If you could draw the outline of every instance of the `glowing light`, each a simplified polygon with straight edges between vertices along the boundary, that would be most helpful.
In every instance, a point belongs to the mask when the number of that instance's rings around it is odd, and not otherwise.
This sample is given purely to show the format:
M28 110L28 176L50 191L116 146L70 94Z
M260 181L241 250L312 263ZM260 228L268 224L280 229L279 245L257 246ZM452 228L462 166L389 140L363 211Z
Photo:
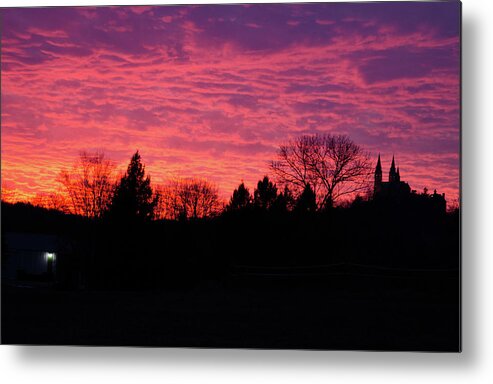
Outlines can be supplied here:
M55 258L55 253L47 252L45 252L45 257L47 261L53 261Z

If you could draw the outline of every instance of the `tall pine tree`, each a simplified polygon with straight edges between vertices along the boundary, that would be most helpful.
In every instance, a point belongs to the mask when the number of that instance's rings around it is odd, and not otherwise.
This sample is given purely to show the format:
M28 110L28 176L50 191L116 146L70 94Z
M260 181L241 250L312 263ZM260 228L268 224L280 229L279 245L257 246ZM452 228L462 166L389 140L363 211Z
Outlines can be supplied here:
M249 190L245 186L243 182L242 182L237 189L235 189L228 205L226 208L227 211L237 211L245 209L250 207L252 200Z
M269 180L268 176L264 176L263 180L258 181L257 187L254 191L254 205L258 208L266 210L270 209L274 204L278 196L277 193L277 189L276 185Z
M317 210L316 195L311 186L307 182L303 191L299 197L296 204L295 210L299 212L314 212Z
M158 197L154 195L151 185L150 177L145 175L145 167L141 161L141 157L138 151L132 157L126 172L116 187L111 205L109 211L110 217L116 220L130 221L139 220L150 220L153 218L155 209L158 201Z

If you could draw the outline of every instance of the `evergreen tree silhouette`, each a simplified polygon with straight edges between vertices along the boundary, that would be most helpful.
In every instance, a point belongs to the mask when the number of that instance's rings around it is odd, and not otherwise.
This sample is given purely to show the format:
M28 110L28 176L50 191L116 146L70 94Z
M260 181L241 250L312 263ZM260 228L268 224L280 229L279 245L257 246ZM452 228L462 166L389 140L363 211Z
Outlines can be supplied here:
M246 188L243 182L242 182L237 189L235 189L228 205L227 208L228 211L236 211L244 209L250 207L252 200L252 198L248 188Z
M272 209L275 211L280 212L284 212L291 211L295 206L296 201L292 193L287 185L286 185L283 191L284 192L279 193L272 205Z
M145 175L145 167L141 161L141 157L138 151L132 157L126 172L118 184L115 189L114 196L110 208L110 217L119 220L149 220L153 218L155 208L159 198L153 194L150 177Z
M254 203L255 207L266 210L270 209L273 205L278 197L277 193L277 189L276 185L269 180L268 176L264 176L264 178L258 181L257 187L254 191Z
M299 212L315 212L317 209L316 196L312 188L311 188L310 184L306 184L304 189L297 201L296 205L295 210Z

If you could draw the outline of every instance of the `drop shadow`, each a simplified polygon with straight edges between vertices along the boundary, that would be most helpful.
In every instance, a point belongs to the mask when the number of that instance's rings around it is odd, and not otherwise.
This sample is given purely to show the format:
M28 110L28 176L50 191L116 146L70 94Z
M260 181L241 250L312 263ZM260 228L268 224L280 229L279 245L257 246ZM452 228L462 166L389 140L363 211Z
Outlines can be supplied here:
M476 361L479 334L478 303L477 299L480 287L478 258L479 252L478 248L479 240L478 220L481 210L481 202L479 194L481 190L479 169L481 161L481 153L476 149L480 147L481 141L477 117L479 113L478 103L480 63L478 26L479 21L470 16L463 17L462 32L462 115L461 176L462 180L461 189L461 210L462 224L461 229L462 239L462 325L463 361L470 363Z

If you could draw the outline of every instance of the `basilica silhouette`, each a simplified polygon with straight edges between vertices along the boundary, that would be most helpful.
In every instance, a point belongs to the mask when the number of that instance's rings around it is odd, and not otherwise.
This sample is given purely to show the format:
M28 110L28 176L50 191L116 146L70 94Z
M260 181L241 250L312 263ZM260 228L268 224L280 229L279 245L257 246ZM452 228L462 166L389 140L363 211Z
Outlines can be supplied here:
M396 197L408 195L411 193L411 189L408 183L404 182L400 180L400 172L398 167L396 170L394 156L393 156L391 165L389 173L389 177L388 182L382 181L382 168L381 163L380 154L379 154L377 163L375 171L374 192L374 197Z
M401 181L399 167L396 168L394 156L392 157L392 161L389 173L388 181L383 181L383 176L380 155L379 153L374 175L374 186L373 199L380 201L389 201L403 203L410 203L414 205L426 206L434 211L445 212L446 210L446 202L444 193L440 194L439 195L435 189L433 194L428 194L426 187L424 193L418 194L415 190L411 190L411 188L407 182Z

